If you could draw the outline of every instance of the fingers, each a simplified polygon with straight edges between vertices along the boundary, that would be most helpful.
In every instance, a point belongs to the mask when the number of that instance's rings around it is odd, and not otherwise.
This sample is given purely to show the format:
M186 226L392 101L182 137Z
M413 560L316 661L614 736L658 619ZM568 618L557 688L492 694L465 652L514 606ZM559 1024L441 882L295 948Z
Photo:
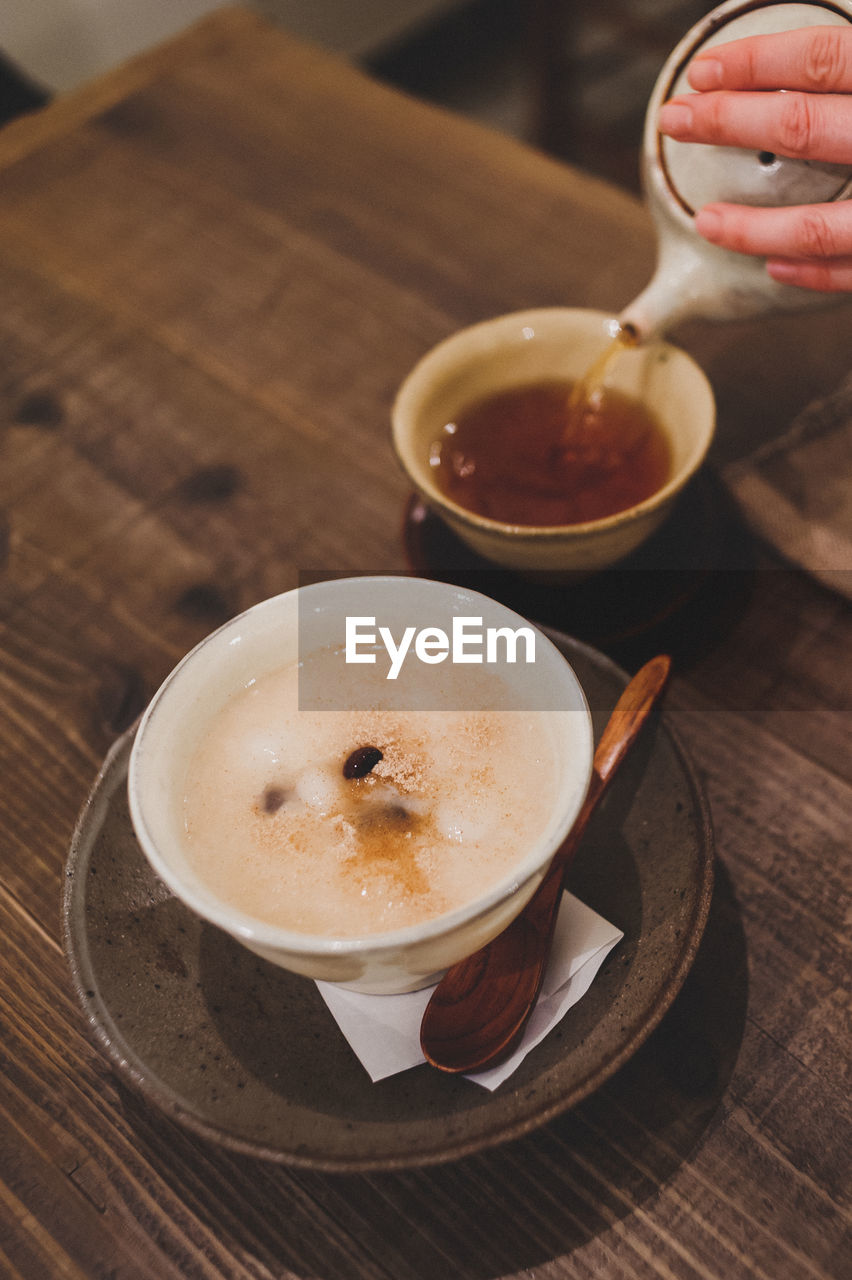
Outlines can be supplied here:
M767 269L776 280L822 291L847 291L852 289L852 205L849 201L822 205L773 208L756 208L732 204L709 204L697 213L695 220L696 230L710 242L734 251L768 258Z
M690 65L688 77L694 90L743 89L765 90L782 89L816 92L852 92L852 25L804 28L781 33L749 37L716 46L696 55Z
M660 131L679 141L721 145L841 165L852 165L852 24L836 27L819 27L745 38L716 46L695 56L687 74L693 93L682 94L665 104L659 114ZM840 201L821 205L773 208L759 208L730 204L707 204L694 219L697 231L709 241L727 249L766 258L767 272L776 280L814 290L852 293L852 201Z
M707 205L696 215L695 225L697 232L712 242L743 253L794 258L830 258L852 254L852 203L842 202L805 206L758 208L735 204L715 203Z
M852 96L825 94L711 91L677 96L665 104L659 114L659 129L678 141L708 143L775 153L785 156L842 164L852 164Z
M839 293L852 291L852 256L824 262L817 262L780 259L771 259L767 261L767 270L770 276L779 282L820 292Z

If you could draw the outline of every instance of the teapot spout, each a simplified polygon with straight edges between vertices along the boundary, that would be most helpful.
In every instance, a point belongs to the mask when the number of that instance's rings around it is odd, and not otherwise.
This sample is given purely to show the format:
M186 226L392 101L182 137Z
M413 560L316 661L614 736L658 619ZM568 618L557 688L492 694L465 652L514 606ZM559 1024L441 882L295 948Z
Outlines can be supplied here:
M617 317L620 328L628 333L640 344L662 336L689 314L690 308L683 298L673 294L667 283L657 273L650 283Z
M661 337L682 321L696 319L716 321L746 318L772 310L794 310L825 305L833 296L779 284L768 276L763 259L732 252L700 240L677 227L661 238L657 266L650 283L618 316L618 323L640 343Z
M679 237L672 237L661 248L656 270L649 284L618 316L619 324L633 333L639 342L661 337L677 324L689 318L726 318L738 309L733 295L736 291L727 286L724 265L716 260L717 255L709 245L699 254L693 245Z

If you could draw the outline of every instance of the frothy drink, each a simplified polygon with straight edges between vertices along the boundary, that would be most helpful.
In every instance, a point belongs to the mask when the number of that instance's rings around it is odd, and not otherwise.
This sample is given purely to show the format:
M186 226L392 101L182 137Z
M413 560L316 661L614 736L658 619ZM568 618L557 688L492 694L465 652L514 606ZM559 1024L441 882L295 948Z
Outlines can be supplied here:
M213 720L187 771L184 806L186 851L193 868L216 896L256 919L296 931L349 938L394 930L460 907L505 877L546 827L556 802L559 772L548 712L496 711L299 710L297 664L258 678L231 698Z

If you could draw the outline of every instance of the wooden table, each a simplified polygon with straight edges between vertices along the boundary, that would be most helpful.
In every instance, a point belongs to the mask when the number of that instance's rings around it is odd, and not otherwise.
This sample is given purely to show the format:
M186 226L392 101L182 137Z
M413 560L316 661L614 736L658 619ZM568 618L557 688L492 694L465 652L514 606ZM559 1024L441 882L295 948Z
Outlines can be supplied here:
M848 942L850 617L847 604L754 543L719 506L719 545L733 532L737 557L717 562L697 626L678 612L664 637L652 630L608 647L628 667L665 639L677 663L667 708L704 780L716 829L719 870L710 921L694 972L667 1017L627 1067L577 1109L522 1140L439 1167L336 1176L227 1153L162 1116L128 1091L86 1036L60 945L59 897L74 822L104 754L183 652L234 611L297 583L299 570L403 570L401 519L408 488L389 447L388 411L396 386L418 356L457 326L511 309L555 303L621 308L648 278L654 249L646 212L632 199L501 137L405 99L238 11L222 11L172 43L0 133L0 573L0 809L2 813L1 1274L11 1277L465 1277L837 1280L850 1274ZM717 465L785 425L794 410L846 372L852 325L846 312L684 332L682 339L711 373L721 405Z

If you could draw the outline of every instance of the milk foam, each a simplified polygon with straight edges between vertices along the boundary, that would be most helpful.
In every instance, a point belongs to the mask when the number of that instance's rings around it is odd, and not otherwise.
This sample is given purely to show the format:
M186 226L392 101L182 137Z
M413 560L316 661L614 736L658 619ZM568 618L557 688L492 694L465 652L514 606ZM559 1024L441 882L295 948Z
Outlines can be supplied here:
M558 795L559 769L548 712L340 710L305 711L298 708L298 665L259 678L231 698L213 720L187 770L184 813L187 858L215 896L258 920L301 932L350 938L396 929L459 907L508 875L548 824ZM382 758L365 778L345 779L342 766L354 750L367 745L380 749Z

